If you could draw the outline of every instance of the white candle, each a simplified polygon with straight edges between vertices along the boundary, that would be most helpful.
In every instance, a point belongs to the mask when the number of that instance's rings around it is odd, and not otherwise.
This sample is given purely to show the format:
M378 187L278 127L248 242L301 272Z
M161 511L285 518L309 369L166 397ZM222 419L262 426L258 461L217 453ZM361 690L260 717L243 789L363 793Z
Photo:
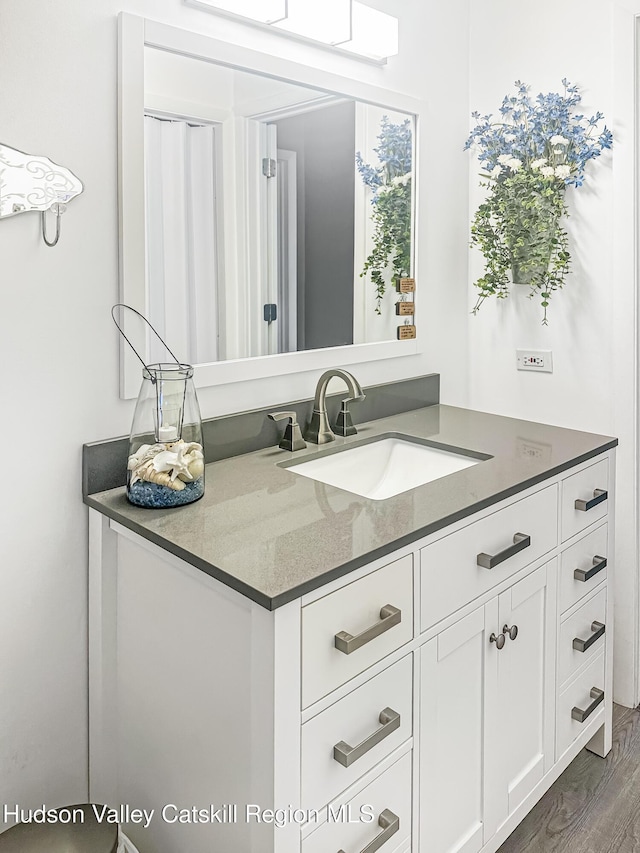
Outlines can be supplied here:
M177 427L173 426L160 426L158 432L158 440L163 443L175 441L178 436L177 431Z

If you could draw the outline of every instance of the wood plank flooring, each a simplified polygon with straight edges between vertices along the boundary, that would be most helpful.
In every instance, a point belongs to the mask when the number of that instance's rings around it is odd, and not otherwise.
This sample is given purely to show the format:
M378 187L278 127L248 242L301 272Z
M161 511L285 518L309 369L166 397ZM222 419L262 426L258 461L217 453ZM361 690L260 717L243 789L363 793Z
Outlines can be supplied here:
M501 847L497 853L640 853L640 710L614 706L613 747L605 761L584 749L577 757Z

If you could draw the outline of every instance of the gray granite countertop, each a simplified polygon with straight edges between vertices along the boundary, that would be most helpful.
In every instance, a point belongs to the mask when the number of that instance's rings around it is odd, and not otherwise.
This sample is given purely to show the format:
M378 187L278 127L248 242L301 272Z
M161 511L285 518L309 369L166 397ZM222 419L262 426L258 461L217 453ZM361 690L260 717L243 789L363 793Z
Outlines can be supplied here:
M614 438L447 406L435 405L359 425L357 436L336 440L329 450L392 431L492 456L486 461L385 500L371 500L304 477L277 464L289 460L304 461L328 450L311 445L295 454L274 447L207 464L205 494L201 500L188 506L165 510L140 509L128 503L123 487L86 496L85 503L271 610L361 566L617 445Z

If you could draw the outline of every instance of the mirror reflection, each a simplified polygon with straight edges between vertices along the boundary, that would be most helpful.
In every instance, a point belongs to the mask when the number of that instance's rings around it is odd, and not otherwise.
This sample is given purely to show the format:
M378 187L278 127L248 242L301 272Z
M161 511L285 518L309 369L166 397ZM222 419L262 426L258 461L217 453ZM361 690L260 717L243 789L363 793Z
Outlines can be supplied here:
M412 169L413 117L352 99L145 46L145 154L146 264L148 316L157 330L184 359L194 364L396 339L398 326L405 319L396 315L395 277L411 275L413 204ZM151 361L161 355L150 351Z

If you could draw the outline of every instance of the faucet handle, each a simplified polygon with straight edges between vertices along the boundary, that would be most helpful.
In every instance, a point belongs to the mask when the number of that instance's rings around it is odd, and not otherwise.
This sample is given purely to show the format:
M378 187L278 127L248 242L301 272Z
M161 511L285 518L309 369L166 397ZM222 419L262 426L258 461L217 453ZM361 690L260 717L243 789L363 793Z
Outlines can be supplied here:
M346 407L347 404L351 402L359 402L363 401L367 396L363 393L356 396L344 398L342 401L342 406Z
M362 394L355 397L343 399L341 403L341 408L337 418L334 430L336 434L344 437L357 434L357 430L354 425L352 419L348 406L349 402L358 402L364 400L366 395Z
M302 436L299 424L297 422L297 413L290 411L282 411L268 414L269 418L277 423L278 422L287 419L289 420L282 439L279 444L279 448L291 451L296 451L306 448L306 444Z

